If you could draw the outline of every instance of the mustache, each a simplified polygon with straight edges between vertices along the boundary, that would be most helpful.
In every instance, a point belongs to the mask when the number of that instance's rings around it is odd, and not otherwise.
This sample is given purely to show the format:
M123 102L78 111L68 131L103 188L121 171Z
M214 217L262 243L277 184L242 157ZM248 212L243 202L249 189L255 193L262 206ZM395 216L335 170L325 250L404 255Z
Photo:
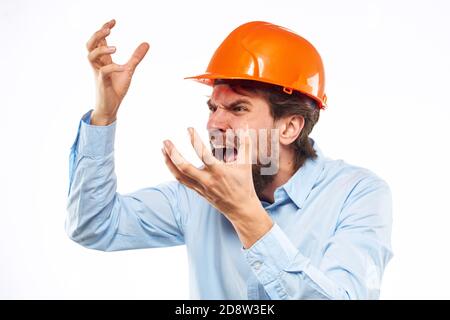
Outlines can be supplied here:
M214 157L225 162L231 162L241 158L239 154L240 144L240 138L244 138L243 133L246 132L246 135L250 135L252 149L251 152L251 160L252 164L260 165L262 175L272 175L278 173L279 153L279 130L276 128L272 129L241 129L233 130L229 129L225 131L223 130L212 130L208 131L209 135L209 141Z
M239 146L239 138L237 134L231 131L226 130L228 131L224 134L225 133L216 131L214 132L209 132L209 142L212 148L224 148L222 147L231 148L236 148L236 150Z

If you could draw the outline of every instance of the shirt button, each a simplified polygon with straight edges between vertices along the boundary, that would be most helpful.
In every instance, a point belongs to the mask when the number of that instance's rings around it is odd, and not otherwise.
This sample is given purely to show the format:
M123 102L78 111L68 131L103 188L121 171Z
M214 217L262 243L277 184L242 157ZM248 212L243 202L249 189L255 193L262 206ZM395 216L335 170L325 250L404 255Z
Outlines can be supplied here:
M262 263L259 261L257 261L253 263L253 267L257 270L259 270L261 267Z

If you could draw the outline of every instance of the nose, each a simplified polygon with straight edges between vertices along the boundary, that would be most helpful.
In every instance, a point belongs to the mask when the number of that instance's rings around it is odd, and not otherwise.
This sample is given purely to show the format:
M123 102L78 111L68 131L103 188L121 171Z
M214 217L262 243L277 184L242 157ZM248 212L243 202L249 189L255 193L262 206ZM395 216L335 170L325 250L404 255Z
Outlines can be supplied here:
M229 115L228 115L227 111L222 108L219 107L211 113L208 120L207 127L208 131L218 131L225 132L226 130L231 128L230 123Z

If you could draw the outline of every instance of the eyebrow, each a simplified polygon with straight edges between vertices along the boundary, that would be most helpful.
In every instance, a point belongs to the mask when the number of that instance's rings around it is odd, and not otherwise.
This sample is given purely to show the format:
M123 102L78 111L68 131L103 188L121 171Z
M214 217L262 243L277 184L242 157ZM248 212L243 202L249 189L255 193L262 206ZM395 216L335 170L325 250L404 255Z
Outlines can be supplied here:
M226 106L223 106L227 109L231 109L237 106L242 104L246 104L251 106L252 105L250 101L249 100L244 98L239 98L241 99L238 99ZM210 100L212 99L208 99L207 101L207 105L210 107L218 107Z

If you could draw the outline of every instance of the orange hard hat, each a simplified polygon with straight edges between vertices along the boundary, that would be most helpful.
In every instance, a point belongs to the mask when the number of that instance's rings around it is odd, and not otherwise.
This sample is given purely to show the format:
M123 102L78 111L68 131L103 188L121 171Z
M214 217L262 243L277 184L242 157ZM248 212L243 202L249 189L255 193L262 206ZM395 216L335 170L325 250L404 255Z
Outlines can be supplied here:
M313 98L321 109L326 107L326 96L324 92L325 82L324 68L320 55L310 42L297 34L285 28L267 22L255 21L243 24L230 33L217 49L212 57L205 73L197 76L188 77L185 79L193 79L212 86L215 79L242 79L253 80L281 86L286 93L290 94L295 90Z

